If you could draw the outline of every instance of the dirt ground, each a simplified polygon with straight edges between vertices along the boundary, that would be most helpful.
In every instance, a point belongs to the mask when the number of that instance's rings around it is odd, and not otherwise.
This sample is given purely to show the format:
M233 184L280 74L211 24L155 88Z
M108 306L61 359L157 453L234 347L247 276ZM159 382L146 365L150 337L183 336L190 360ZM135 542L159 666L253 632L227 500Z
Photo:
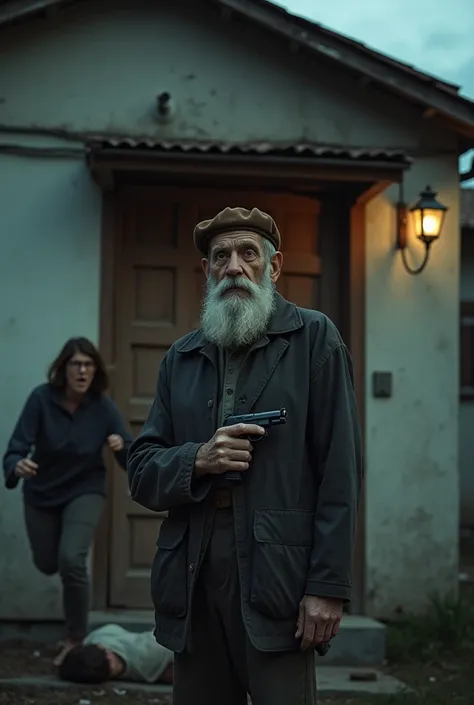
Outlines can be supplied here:
M155 697L150 694L137 693L121 695L116 694L111 688L96 690L86 690L76 689L64 691L52 690L16 689L0 690L0 705L171 705L171 696L165 696Z
M56 689L51 690L28 687L0 687L0 705L171 705L171 697L153 693L124 692L125 688L118 681L104 686L93 686L89 687L73 686L64 691ZM55 670L52 661L57 652L57 645L47 646L30 642L0 642L0 678L14 678L24 676L55 676ZM361 701L350 698L334 700L330 699L320 700L319 705L329 705L336 702L340 705L361 705Z
M401 705L474 705L474 662L470 656L467 660L459 659L449 660L435 667L418 664L406 665L387 669L396 676L416 689L416 693L394 697L380 696L354 696L321 698L318 705ZM87 687L73 686L65 690L50 690L27 687L16 688L0 686L0 705L171 705L171 697L152 693L127 692L119 681L102 687L96 686ZM47 647L29 642L0 642L0 678L11 678L23 676L54 675L55 671L51 661L58 650L55 645Z
M46 645L42 643L6 641L0 643L0 678L12 678L19 677L23 675L33 676L40 675L55 675L55 671L52 662L58 651L58 646L54 644Z

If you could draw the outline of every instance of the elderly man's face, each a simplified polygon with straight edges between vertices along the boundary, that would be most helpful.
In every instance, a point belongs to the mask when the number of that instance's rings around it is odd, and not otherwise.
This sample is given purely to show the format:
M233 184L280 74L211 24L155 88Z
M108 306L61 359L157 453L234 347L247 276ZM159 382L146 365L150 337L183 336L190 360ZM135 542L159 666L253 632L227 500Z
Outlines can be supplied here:
M225 278L243 277L255 284L259 284L268 265L263 239L260 235L247 232L217 235L211 241L209 253L209 259L203 259L202 264L206 277L211 276L217 284ZM281 271L282 258L280 253L276 253L270 263L270 275L272 282L276 283ZM226 291L224 295L236 294L244 296L249 294L246 290L238 287Z
M259 235L246 232L236 232L217 236L210 243L209 258L203 259L202 266L207 279L206 294L204 299L201 320L202 329L209 340L224 348L236 348L248 345L264 334L275 305L275 284L280 274L283 256L278 252L272 254L270 245Z

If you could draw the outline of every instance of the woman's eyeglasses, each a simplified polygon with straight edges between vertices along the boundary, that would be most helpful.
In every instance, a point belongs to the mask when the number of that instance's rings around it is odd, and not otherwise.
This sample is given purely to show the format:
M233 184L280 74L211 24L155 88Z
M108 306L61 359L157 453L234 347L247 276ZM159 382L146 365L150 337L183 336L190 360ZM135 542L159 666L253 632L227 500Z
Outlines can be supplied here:
M92 361L82 361L72 360L68 362L68 366L73 369L77 371L84 369L88 371L95 369L95 363Z

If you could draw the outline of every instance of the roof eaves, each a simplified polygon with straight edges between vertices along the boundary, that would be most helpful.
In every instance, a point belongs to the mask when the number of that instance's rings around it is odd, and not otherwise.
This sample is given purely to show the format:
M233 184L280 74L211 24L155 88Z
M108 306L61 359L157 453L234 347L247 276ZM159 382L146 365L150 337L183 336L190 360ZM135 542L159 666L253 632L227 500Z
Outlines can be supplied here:
M0 26L11 22L20 20L39 12L47 10L53 6L65 3L72 0L0 0Z
M420 104L432 107L441 114L466 127L469 137L474 138L474 102L459 95L454 86L410 68L360 44L312 22L297 18L279 7L275 13L275 6L266 0L213 0L219 4L243 16L257 24L279 33L290 41L295 42L347 68L351 68L357 72L399 94Z
M333 40L346 44L351 48L366 54L379 61L415 76L425 81L432 83L442 89L448 91L452 94L456 95L460 89L459 85L444 80L439 77L420 70L414 66L372 48L360 41L331 29L323 24L301 17L290 12L285 8L267 0L252 0L252 4L258 4L267 8L268 12L278 13L284 17L286 21L298 24L303 28L311 32L318 31L327 36Z

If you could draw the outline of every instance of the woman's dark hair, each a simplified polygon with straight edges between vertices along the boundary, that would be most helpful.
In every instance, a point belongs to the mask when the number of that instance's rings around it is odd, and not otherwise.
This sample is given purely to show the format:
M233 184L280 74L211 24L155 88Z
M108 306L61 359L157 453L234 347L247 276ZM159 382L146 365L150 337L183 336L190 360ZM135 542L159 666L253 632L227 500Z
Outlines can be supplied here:
M70 338L64 345L57 357L51 364L48 371L48 381L55 388L63 390L66 388L66 366L70 359L77 353L81 353L90 357L94 361L96 369L94 377L90 387L91 394L99 394L105 391L108 386L108 376L105 368L105 364L100 354L91 341L83 337Z
M105 650L96 645L91 644L89 645L80 645L73 648L65 657L58 670L59 677L63 680L78 683L100 684L110 679L111 673L109 662Z

